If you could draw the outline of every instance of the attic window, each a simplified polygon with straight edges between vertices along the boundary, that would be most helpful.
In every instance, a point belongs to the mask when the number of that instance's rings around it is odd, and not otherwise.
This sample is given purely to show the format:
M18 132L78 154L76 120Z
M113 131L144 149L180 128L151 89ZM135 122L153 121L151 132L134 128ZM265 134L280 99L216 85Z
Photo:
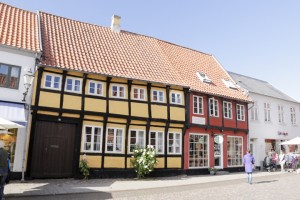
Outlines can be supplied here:
M212 83L212 80L208 78L208 77L205 73L201 72L197 72L196 74L201 81L205 83Z
M223 79L224 84L229 88L233 89L237 89L237 87L233 82L229 80L225 80Z

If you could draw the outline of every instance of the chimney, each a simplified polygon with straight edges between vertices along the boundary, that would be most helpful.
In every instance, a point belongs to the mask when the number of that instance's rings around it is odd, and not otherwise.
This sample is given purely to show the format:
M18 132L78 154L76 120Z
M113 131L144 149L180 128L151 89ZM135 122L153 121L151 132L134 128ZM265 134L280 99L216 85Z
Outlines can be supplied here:
M121 17L116 15L113 15L112 17L111 26L111 30L116 33L120 33L120 23Z

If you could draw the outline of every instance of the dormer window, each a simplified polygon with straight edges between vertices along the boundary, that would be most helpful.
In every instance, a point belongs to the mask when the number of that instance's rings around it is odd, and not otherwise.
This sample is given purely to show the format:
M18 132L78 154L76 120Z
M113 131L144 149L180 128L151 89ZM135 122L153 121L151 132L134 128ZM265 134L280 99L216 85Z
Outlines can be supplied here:
M237 87L233 82L229 80L223 80L225 79L222 80L226 86L227 87L233 89L237 89Z
M205 83L212 83L212 80L208 78L208 77L205 73L201 72L197 72L196 74L201 81Z

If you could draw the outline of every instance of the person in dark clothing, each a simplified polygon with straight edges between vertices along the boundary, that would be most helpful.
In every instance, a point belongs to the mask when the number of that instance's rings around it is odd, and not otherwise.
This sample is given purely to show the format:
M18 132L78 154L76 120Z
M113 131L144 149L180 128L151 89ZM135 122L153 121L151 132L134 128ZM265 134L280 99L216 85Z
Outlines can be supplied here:
M4 142L2 141L0 141L0 200L3 200L4 192L5 181L8 173L8 154L6 150L4 148Z

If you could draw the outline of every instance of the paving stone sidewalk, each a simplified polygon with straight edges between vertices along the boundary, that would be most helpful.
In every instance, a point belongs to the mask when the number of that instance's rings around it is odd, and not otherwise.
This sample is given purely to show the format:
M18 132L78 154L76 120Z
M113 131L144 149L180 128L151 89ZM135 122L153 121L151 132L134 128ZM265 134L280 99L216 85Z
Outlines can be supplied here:
M229 173L229 174L209 176L211 175L186 176L184 175L180 176L157 178L149 178L141 180L135 179L93 179L87 180L65 179L45 179L33 180L24 182L16 181L11 181L11 183L5 186L5 190L4 192L6 197L29 196L55 195L62 194L86 193L93 192L109 192L127 190L133 190L174 186L206 183L213 182L234 180L241 179L246 179L246 173ZM271 176L275 176L282 173L280 172L258 172L260 171L254 173L254 181L256 177Z

